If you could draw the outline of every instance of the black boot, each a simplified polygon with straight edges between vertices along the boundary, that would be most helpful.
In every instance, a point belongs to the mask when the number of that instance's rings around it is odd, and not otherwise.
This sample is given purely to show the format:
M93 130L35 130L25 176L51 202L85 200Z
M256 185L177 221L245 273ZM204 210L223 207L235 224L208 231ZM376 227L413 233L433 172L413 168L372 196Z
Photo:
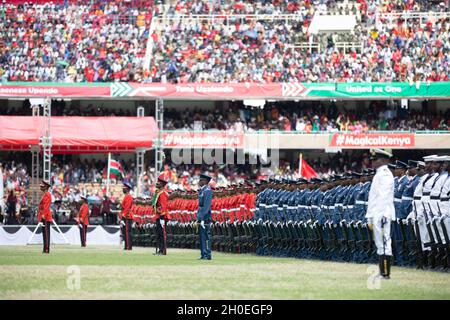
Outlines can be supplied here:
M383 271L385 271L384 267L383 263L384 265L384 255L379 255L379 267L380 275L384 277L385 276L385 272Z
M432 250L428 252L428 264L431 269L435 269L436 267L436 252L433 250Z
M390 279L390 272L391 260L391 256L381 255L379 257L379 263L380 275L385 279Z
M388 256L386 255L384 256L386 263L385 261L386 271L386 275L383 277L386 279L390 279L390 273L392 260L392 256Z

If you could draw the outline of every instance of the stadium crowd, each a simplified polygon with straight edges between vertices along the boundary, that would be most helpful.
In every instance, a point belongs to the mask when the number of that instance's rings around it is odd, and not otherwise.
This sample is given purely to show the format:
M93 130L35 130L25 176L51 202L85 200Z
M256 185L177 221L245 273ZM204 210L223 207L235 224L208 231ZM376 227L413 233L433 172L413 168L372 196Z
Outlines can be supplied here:
M150 1L135 1L135 6L123 5L123 1L113 0L112 1L52 2L41 4L25 4L3 3L0 8L0 77L9 81L47 81L72 82L140 81L142 76L142 64L145 52L151 15L146 6Z
M360 0L343 4L338 1L280 1L257 0L253 1L178 1L172 5L159 1L153 6L153 1L135 1L136 5L120 6L118 1L98 1L57 4L49 3L23 6L12 3L1 5L0 23L2 39L0 46L0 77L7 81L50 81L73 82L89 81L184 82L306 82L449 81L450 44L449 39L449 17L428 17L426 21L420 18L396 19L377 19L382 13L397 12L448 12L448 3L429 1L372 1ZM348 14L357 16L357 24L352 32L314 37L307 30L315 13L320 14ZM290 14L290 18L271 19L231 16L238 14ZM321 44L321 50L313 52L297 47L298 43L306 43L310 40ZM362 44L362 49L344 50L336 44L340 41ZM149 36L151 37L150 68L144 71L144 60ZM214 18L181 17L182 14L215 14ZM150 35L151 9L155 8L154 31Z
M435 130L445 131L450 129L450 109L435 111L430 110L426 102L424 102L421 109L406 109L401 107L397 101L392 104L382 101L374 101L366 108L351 109L344 106L338 106L333 102L276 102L268 103L263 109L246 106L240 102L231 102L228 106L217 108L213 110L194 108L184 109L167 107L164 116L164 129L169 130L228 130L234 132L239 132L263 130L275 130L304 133L329 132L351 132L358 133L372 131L402 131ZM52 116L135 116L136 114L128 109L117 109L93 102L85 107L70 105L63 101L53 100L52 105ZM0 107L0 115L32 115L30 103L26 100L21 107Z
M228 5L208 7L207 1L186 2L180 1L167 12L170 19L161 20L152 36L153 48L150 73L146 81L153 82L283 82L298 81L302 82L405 81L445 81L449 79L449 19L430 17L424 25L419 18L376 21L377 13L403 11L449 10L439 5L431 5L424 1L399 1L392 4L383 0L381 7L377 1L360 1L347 8L337 7L334 1L277 1L232 2ZM310 52L295 47L299 43L307 43L310 38L308 28L315 11L330 14L352 14L358 16L356 28L347 34L333 34L317 37L312 41L323 43L320 52ZM226 19L220 18L220 14L233 14L239 13L296 14L296 19L271 19L231 16ZM351 49L348 53L335 45L339 41L362 43L362 50ZM217 18L193 18L176 16L191 11L197 14L213 12L220 13Z
M405 109L395 104L389 106L384 102L372 102L368 108L359 108L355 110L337 107L335 103L325 104L321 102L304 103L290 102L269 104L263 109L246 107L240 102L236 102L225 108L216 109L212 112L208 110L191 110L169 109L165 111L165 128L169 130L206 130L210 129L227 130L238 132L262 130L271 130L292 131L304 133L327 132L336 132L341 131L358 133L372 131L400 130L405 131L428 130L450 130L450 110L435 112L428 111L426 106L420 110Z

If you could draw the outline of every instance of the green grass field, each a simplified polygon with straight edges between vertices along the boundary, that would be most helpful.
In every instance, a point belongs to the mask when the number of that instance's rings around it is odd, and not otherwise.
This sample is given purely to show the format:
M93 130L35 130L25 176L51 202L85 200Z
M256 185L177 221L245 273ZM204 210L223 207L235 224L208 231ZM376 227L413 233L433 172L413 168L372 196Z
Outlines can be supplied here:
M368 289L368 278L377 271L376 265L364 265L281 258L260 257L252 255L241 255L213 253L213 261L198 261L199 251L170 249L167 256L153 256L154 248L135 248L130 252L124 252L118 247L109 247L92 246L84 249L74 246L53 246L51 255L42 255L40 246L27 246L25 247L0 247L0 299L450 299L450 274L394 267L392 271L392 279L388 281L381 281L379 289ZM69 277L69 285L73 276L68 271L68 267L73 265L78 266L80 271L80 289L70 290L67 283Z

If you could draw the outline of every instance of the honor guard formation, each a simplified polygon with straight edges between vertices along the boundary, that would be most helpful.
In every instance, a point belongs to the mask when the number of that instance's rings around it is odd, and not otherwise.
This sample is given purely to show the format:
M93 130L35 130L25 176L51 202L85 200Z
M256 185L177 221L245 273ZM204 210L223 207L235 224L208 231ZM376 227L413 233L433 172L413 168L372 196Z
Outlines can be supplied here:
M228 187L210 187L211 177L205 174L200 175L199 191L174 191L170 193L167 189L168 182L163 177L159 178L152 198L134 198L130 193L132 186L127 183L123 184L124 197L121 204L120 223L125 250L132 250L132 245L156 247L155 255L167 255L167 248L200 248L200 260L212 260L212 250L236 253L253 253L264 256L291 257L362 263L378 263L382 277L389 278L391 264L443 270L448 270L450 266L450 177L450 156L434 155L424 157L423 161L391 162L392 154L384 149L370 150L373 169L364 169L360 172L349 172L324 178L289 180L272 179L234 184ZM38 218L43 230L44 253L49 253L50 235L48 231L51 223L49 183L42 182L41 189L43 196L39 206ZM86 246L86 232L89 220L89 208L86 200L83 196L78 220L80 231L81 246Z
M381 276L389 278L391 264L445 270L450 266L449 232L450 228L450 179L448 175L450 156L425 156L424 161L390 162L392 155L383 149L372 150L373 169L365 169L360 172L349 172L342 175L333 175L326 179L319 178L291 180L268 179L254 182L248 181L228 187L209 188L204 183L199 191L174 191L168 197L168 211L171 219L166 221L165 246L177 248L201 248L202 259L210 259L210 249L223 252L250 253L267 256L304 258L361 263L379 263ZM141 216L136 221L133 243L140 246L157 246L161 242L155 218L146 219ZM208 209L204 206L210 206L210 216Z

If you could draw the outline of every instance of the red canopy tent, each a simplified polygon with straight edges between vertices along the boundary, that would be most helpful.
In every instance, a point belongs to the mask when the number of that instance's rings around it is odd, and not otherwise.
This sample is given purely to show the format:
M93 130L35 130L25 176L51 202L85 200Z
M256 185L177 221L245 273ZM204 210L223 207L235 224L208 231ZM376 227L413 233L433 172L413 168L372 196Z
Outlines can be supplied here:
M119 153L133 152L139 148L151 148L158 131L154 117L51 117L50 123L52 142L52 153L106 153L110 152ZM0 150L21 151L28 151L32 145L38 145L44 123L47 119L43 117L19 116L0 116Z

